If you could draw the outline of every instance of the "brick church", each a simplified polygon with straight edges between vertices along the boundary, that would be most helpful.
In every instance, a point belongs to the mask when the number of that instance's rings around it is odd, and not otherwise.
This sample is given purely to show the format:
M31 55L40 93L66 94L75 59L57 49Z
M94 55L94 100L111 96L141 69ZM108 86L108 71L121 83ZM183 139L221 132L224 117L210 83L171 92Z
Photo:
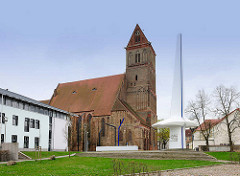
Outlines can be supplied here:
M45 101L47 104L79 115L79 117L72 120L74 125L71 127L75 133L71 137L71 150L88 151L95 151L97 146L104 146L125 145L137 145L140 150L148 150L157 149L157 142L156 144L155 130L150 126L157 121L156 108L156 89L155 52L152 46L138 25L136 25L128 44L125 48L126 50L126 72L122 74L98 78L83 80L58 84L50 100Z

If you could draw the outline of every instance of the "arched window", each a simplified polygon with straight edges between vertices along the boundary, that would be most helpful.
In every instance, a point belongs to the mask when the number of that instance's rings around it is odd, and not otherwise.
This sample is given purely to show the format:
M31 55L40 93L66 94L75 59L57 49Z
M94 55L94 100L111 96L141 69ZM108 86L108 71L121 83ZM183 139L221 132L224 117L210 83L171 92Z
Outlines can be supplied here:
M91 123L92 115L90 114L88 114L87 119L87 129L89 139L91 135L91 133L90 135L91 131Z
M135 33L135 43L141 42L140 41L140 33L138 29Z
M79 141L81 141L81 134L82 120L82 116L80 116L77 121L77 139L79 144Z
M140 63L140 53L137 51L135 55L135 63Z
M102 136L105 136L105 119L103 117L101 120L101 124L102 134L101 132Z
M87 117L87 122L88 124L86 125L90 126L91 125L91 121L92 115L90 113Z
M138 79L138 75L136 75L135 78L136 82Z

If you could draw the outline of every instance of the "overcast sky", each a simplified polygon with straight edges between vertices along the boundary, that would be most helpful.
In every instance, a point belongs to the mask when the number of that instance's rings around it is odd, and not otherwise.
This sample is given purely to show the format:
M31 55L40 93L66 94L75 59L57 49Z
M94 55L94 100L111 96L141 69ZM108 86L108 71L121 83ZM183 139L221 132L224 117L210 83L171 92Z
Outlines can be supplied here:
M196 94L199 89L204 89L210 94L216 86L222 83L227 86L233 85L240 89L239 71L240 61L240 2L236 1L206 0L197 1L177 0L168 1L164 0L151 1L131 0L108 1L52 0L30 1L22 0L0 0L0 87L38 100L49 99L58 83L66 82L124 73L125 69L125 49L135 26L138 23L156 51L157 89L158 114L159 118L167 118L170 112L174 62L176 50L177 34L181 32L183 36L183 56L185 105Z

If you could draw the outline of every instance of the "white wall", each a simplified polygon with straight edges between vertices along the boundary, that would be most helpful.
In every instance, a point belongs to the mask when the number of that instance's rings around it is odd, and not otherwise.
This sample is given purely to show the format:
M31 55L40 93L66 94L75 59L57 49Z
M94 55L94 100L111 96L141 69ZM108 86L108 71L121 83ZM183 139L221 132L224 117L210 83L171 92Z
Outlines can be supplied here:
M68 132L67 127L67 120L63 119L55 118L53 118L53 128L52 126L53 135L52 150L65 150L69 149L66 147L68 147L67 142L67 136Z
M212 130L213 130L213 134L212 138L209 139L209 144L212 145L222 145L229 144L228 135L227 130L226 121L225 119L218 124L214 126ZM194 143L193 141L194 148L199 146L200 145L206 145L205 140L200 137L200 131L198 131L194 133ZM232 135L232 140L235 146L236 145L240 145L240 128L237 128ZM234 117L235 112L233 112L233 113L229 115L229 120L232 120Z
M34 139L35 137L39 137L40 141L39 145L41 146L43 150L47 150L48 148L48 144L49 124L49 117L46 115L41 114L20 109L7 106L3 105L2 109L2 113L5 113L5 115L8 119L8 121L4 124L0 124L1 126L1 134L4 134L5 138L5 142L12 142L12 135L17 135L17 142L19 143L19 147L20 149L24 149L24 136L28 136L29 138L29 149L34 149L35 145L34 143ZM29 128L29 132L24 132L24 126L25 118L33 119L36 120L40 120L40 129L33 128ZM13 115L19 116L18 117L18 126L12 125L12 121ZM6 123L6 137L5 134L5 125Z
M203 139L203 135L201 138L201 131L197 131L194 133L193 148L194 150L195 148L200 146L201 145L206 145L206 142L204 138ZM209 145L215 145L215 142L213 137L209 138Z
M224 119L224 120L214 127L214 129L215 141L216 145L225 144L229 144L227 129L226 123L226 119ZM232 140L234 144L235 145L240 145L240 128L237 128L232 135ZM229 121L231 121L234 117L235 112L233 112L233 113L229 115Z
M96 146L96 151L138 151L138 146Z
M182 149L182 141L183 143L183 148L186 148L185 133L185 127L183 127L183 132L181 132L181 126L177 126L175 127L171 127L169 128L170 130L169 148L170 149ZM182 138L183 136L183 140Z
M42 114L34 112L24 110L8 106L3 105L3 108L1 104L0 107L0 111L2 111L8 119L8 121L4 124L0 123L0 128L1 134L4 134L4 141L10 143L12 142L12 135L17 135L17 141L19 144L19 149L22 150L34 150L35 148L35 137L38 137L40 139L39 144L40 147L41 145L42 150L48 150L49 136L49 116L47 115ZM52 144L51 149L54 150L63 150L61 151L67 150L67 143L65 130L67 130L67 120L54 117L52 123ZM29 132L24 132L24 126L25 118L33 119L36 120L40 120L40 129L33 128L29 128ZM25 149L24 146L24 136L28 136L29 138L29 148ZM13 115L19 116L18 117L18 124L17 126L13 125L12 126ZM6 137L5 134L5 125L6 123ZM0 138L1 140L1 135Z

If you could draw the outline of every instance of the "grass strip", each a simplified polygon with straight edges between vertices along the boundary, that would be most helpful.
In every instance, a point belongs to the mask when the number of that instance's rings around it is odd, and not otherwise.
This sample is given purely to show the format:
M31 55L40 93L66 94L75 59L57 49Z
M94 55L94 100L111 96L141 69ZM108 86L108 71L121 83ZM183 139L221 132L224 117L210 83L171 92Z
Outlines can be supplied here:
M204 152L214 157L219 160L224 160L231 161L233 157L234 157L234 158L239 156L240 154L240 152Z
M31 161L27 162L21 162L16 165L8 166L4 164L0 166L0 175L111 175L114 173L113 168L113 159L109 158L91 157L83 157L76 156L69 158L61 158L54 160ZM124 165L126 166L123 174L129 173L128 169L125 169L133 162L138 163L142 163L147 165L148 171L164 170L178 168L182 168L200 166L212 165L219 164L223 164L218 162L203 161L187 160L155 160L133 159L118 159L123 161Z

